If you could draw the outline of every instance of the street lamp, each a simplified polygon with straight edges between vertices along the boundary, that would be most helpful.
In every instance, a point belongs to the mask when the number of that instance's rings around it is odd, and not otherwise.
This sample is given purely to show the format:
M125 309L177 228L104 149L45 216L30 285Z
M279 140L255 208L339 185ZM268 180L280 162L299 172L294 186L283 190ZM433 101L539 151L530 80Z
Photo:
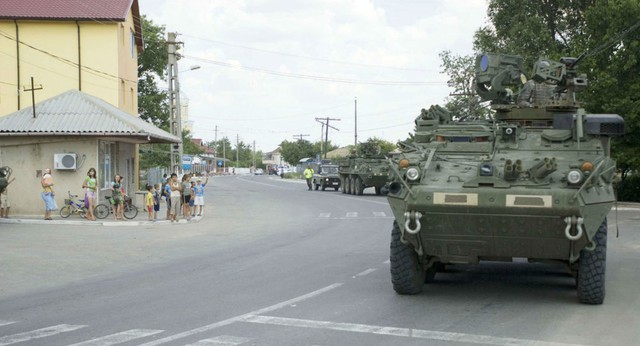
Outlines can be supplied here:
M180 72L184 72L196 70L201 68L201 66L199 65L192 65L189 69L183 70L178 71Z

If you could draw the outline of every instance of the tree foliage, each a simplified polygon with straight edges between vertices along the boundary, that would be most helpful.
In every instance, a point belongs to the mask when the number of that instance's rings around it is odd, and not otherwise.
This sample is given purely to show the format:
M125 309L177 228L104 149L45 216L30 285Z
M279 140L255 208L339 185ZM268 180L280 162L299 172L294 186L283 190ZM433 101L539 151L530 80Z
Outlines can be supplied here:
M215 152L216 158L228 160L226 166L229 167L252 167L254 164L254 153L252 145L247 144L242 141L232 144L230 140L227 137L223 137L222 139L208 143L208 146L214 148ZM263 167L262 158L262 151L255 151L255 167Z
M284 160L288 162L292 165L296 165L301 159L309 157L314 158L319 152L319 145L317 148L310 142L306 140L301 140L295 141L289 141L285 140L280 144L281 154Z
M453 93L445 99L446 103L445 108L450 111L454 119L467 118L486 119L490 114L490 110L482 105L482 101L475 91L475 86L474 82L475 74L475 57L472 55L455 55L448 51L444 51L440 53L442 73L449 75L448 86L453 89Z
M157 82L165 79L164 74L168 58L167 46L165 36L165 26L155 25L147 16L142 16L142 26L144 38L144 50L138 55L138 112L141 118L169 132L169 108L167 94L158 87Z
M546 0L542 1L490 0L488 10L490 24L478 30L475 35L474 46L477 51L522 55L528 67L541 56L557 59L563 56L578 56L584 52L588 53L577 69L588 75L590 87L579 95L588 113L617 113L625 118L626 136L614 141L613 154L622 170L636 170L640 169L640 121L640 58L640 30L638 23L640 16L640 0L616 0L606 1L584 0Z
M370 137L364 142L359 144L358 153L356 154L370 154L385 155L392 151L396 149L396 145L395 144L380 138L376 137Z

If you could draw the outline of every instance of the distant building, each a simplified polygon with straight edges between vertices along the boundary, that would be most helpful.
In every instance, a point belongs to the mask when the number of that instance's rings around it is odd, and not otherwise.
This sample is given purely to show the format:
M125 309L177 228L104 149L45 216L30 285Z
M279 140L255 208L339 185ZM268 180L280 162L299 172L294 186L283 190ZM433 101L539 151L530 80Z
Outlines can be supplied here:
M274 150L263 154L262 162L266 167L268 171L273 170L279 171L279 168L284 167L290 167L290 164L284 160L281 154L281 149L282 148L278 147Z

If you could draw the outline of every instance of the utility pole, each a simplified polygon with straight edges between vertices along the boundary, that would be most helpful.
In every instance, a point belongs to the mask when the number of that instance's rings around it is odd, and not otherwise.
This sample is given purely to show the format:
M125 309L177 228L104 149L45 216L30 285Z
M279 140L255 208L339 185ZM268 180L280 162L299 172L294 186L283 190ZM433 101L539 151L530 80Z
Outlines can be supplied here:
M236 138L236 168L239 168L239 149L240 151L239 144L239 136L237 133Z
M256 166L256 148L255 139L253 142L253 166L254 172L255 174Z
M325 118L315 118L316 121L322 123L325 131L325 135L324 154L324 159L328 158L327 157L328 145L328 131L329 127L337 131L339 131L340 130L330 125L329 124L330 121L340 121L341 119L327 117Z
M358 138L357 131L357 123L358 125L357 118L357 96L354 100L354 111L355 125L355 129L354 133L355 133L354 143L354 147L356 155L357 155L358 151L358 145L357 136Z
M182 139L181 107L180 102L180 91L178 75L177 54L177 46L182 43L176 41L176 33L169 32L167 35L168 53L167 76L168 74L168 87L171 133L180 139L179 144L172 144L171 149L171 168L173 172L178 173L182 167L183 146Z
M33 116L34 120L36 117L35 98L35 91L44 89L43 88L40 84L38 88L34 87L34 77L32 77L30 78L31 82L31 88L29 89L25 88L27 87L23 87L24 89L24 91L30 91L32 96L32 107Z
M223 176L226 172L226 138L227 137L223 138Z
M300 134L298 135L293 135L293 137L299 139L297 140L301 140L304 138L302 137L307 137L311 135L307 134Z

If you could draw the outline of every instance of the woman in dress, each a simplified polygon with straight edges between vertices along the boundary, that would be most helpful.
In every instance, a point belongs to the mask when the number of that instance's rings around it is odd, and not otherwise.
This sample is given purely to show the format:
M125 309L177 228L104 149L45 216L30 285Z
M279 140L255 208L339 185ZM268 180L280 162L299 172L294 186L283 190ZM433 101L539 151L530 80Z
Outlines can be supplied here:
M97 189L97 179L96 172L95 168L90 168L85 179L83 183L83 189L85 189L85 200L87 201L86 205L88 205L86 218L89 220L96 221L93 211L96 205Z
M115 220L124 220L123 212L124 196L122 178L119 174L116 174L112 183L112 193L111 198L112 196L113 211Z
M41 193L42 198L45 203L45 207L44 220L52 220L51 215L51 211L54 211L58 209L57 205L54 198L55 196L53 189L54 184L53 179L51 173L51 169L47 168L43 170L43 173L41 183L43 190L42 195Z

